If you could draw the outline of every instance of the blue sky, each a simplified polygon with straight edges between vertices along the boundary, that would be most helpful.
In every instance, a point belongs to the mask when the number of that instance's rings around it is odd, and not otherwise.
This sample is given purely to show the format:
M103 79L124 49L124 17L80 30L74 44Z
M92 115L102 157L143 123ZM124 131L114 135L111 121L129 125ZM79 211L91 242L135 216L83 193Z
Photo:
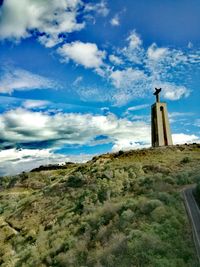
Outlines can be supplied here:
M154 101L153 92L155 87L162 87L162 100L167 102L174 143L199 142L200 138L199 98L200 72L200 4L198 0L135 1L105 0L92 1L70 0L5 0L0 2L0 175L13 174L44 164L72 161L86 161L95 155L108 152L146 147L150 147L150 108Z

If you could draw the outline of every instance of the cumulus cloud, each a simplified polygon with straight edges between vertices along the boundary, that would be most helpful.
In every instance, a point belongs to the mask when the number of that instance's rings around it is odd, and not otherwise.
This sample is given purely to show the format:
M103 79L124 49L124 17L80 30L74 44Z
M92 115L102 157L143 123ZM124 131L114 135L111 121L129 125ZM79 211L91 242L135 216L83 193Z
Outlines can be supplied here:
M19 149L11 148L13 149L9 149L0 151L0 176L9 175L15 175L22 172L23 171L29 171L32 169L42 165L57 164L67 162L84 162L88 160L93 156L89 155L63 155L55 153L49 149Z
M172 135L173 143L176 144L182 144L187 143L200 142L200 138L197 136L193 134L190 135L182 133L178 133L180 134L174 134Z
M20 91L36 89L50 89L54 88L58 85L53 81L49 79L39 75L31 73L31 72L21 69L16 69L12 68L14 69L5 69L2 73L0 80L0 93L6 93L10 94L14 91Z
M19 108L4 113L0 115L0 145L2 149L0 153L0 162L2 167L0 169L0 175L10 174L14 174L22 171L31 169L39 165L67 161L83 161L90 158L92 155L66 156L55 154L53 150L58 149L64 145L77 146L91 145L96 145L100 142L95 140L99 136L107 136L101 143L113 143L113 151L120 149L128 149L135 147L148 146L150 143L150 125L140 121L131 122L126 119L119 119L112 114L104 115L79 114L71 113L66 114L60 113L51 116L44 112L35 112ZM22 147L22 150L16 150L15 147ZM40 146L40 150L36 149ZM10 149L5 150L6 147Z
M51 47L57 44L62 41L61 34L71 33L71 32L80 30L84 27L84 23L80 23L77 21L78 11L82 3L80 0L51 0L47 1L29 0L5 0L1 9L0 30L0 39L6 39L19 40L23 38L29 37L33 32L39 32L42 36L38 38L46 47Z
M94 43L85 43L78 41L63 45L62 47L58 49L58 53L63 57L66 62L70 59L77 63L78 64L82 65L86 68L96 68L100 67L103 63L103 59L105 58L105 52L98 49L97 45Z
M150 129L148 124L141 122L132 122L125 119L119 119L115 116L111 114L104 116L86 114L82 114L66 113L68 114L58 113L52 116L42 112L34 112L19 108L18 109L12 110L0 115L0 138L2 146L9 143L14 145L19 144L30 146L31 142L34 144L49 142L51 145L56 146L65 144L72 145L83 145L88 144L95 139L96 136L102 135L107 136L111 139L113 143L120 140L129 140L136 143L141 142L148 144L149 143Z
M0 151L0 162L3 164L8 161L12 161L15 162L19 160L23 159L23 161L28 162L31 160L31 162L34 158L37 159L46 159L50 157L51 155L50 149L42 149L44 150L36 149L16 149L12 148L14 149L9 149ZM64 158L62 155L62 159Z
M119 140L121 141L117 141L113 147L112 150L114 152L116 152L120 150L127 151L132 149L136 149L141 148L141 144L140 143L136 143L128 140ZM144 145L143 143L142 147L149 147L149 145Z
M121 119L110 113L106 115L77 114L75 113L58 113L51 115L44 112L39 112L19 108L17 109L8 111L0 115L0 161L1 165L0 172L2 176L9 171L14 173L30 169L39 165L67 161L84 160L90 158L85 155L79 157L65 156L53 153L64 145L77 147L86 145L93 146L98 145L98 136L106 136L101 142L101 144L113 143L112 151L116 151L121 149L125 150L133 148L137 148L150 146L150 123L139 120L131 121L126 118ZM173 139L174 143L199 142L199 138L195 135L181 134L173 134ZM20 147L23 149L15 149Z

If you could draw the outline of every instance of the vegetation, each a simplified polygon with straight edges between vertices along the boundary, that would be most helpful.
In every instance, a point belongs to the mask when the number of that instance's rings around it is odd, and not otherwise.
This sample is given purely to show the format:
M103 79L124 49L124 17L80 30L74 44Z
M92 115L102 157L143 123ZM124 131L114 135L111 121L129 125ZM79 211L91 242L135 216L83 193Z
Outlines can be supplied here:
M48 266L85 267L124 267L128 266L137 267L191 267L199 266L196 257L189 223L180 192L188 184L198 183L200 179L200 145L176 146L165 148L141 150L102 155L85 164L68 164L62 168L49 169L41 168L34 171L11 177L1 177L0 184L0 262L1 267L9 266L22 267Z

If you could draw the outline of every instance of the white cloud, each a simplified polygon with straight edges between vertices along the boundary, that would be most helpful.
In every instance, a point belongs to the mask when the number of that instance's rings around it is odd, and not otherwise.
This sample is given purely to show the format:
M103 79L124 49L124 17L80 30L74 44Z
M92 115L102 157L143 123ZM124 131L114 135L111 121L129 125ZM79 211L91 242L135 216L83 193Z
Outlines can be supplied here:
M192 51L192 53L190 54L188 54L187 60L188 64L194 64L198 67L199 67L200 59L200 50L196 50L198 51Z
M123 63L122 59L117 56L113 55L111 55L110 54L109 59L113 64L117 65L121 65Z
M189 135L182 133L178 134L174 134L172 135L173 143L176 144L182 144L187 143L200 142L200 138L197 136L193 134L191 135Z
M110 112L110 111L109 107L102 107L100 110L105 114L109 114Z
M89 144L97 135L104 135L109 137L112 141L114 143L121 140L128 140L132 142L138 142L149 143L150 131L149 125L143 122L132 122L125 119L119 119L115 116L111 114L107 115L108 116L98 115L94 116L90 114L82 114L67 113L69 114L58 113L52 116L41 112L34 112L19 108L19 109L12 110L0 115L0 138L4 143L17 144L23 143L24 144L32 142L36 142L53 141L57 147L58 144L82 145Z
M47 107L45 106L49 105L50 102L42 100L27 100L23 103L23 107L26 109L42 108Z
M166 56L167 56L168 50L167 48L158 48L156 44L154 43L148 48L147 53L148 57L150 60L154 60L156 61L161 59Z
M169 114L169 118L186 117L194 115L194 113L188 112L172 112L170 113Z
M84 162L90 159L91 159L92 155L63 155L55 153L49 149L18 149L18 150L13 148L13 149L4 150L0 151L0 176L9 175L15 175L22 172L23 171L29 171L34 168L38 167L42 165L56 164L66 162Z
M187 121L192 119L188 117L190 117L195 115L194 113L188 112L172 112L170 113L169 114L169 119L170 123L175 123L177 124L178 122L185 125L185 127L188 123Z
M85 12L89 12L93 11L100 15L105 17L109 14L109 10L107 6L107 2L103 0L100 2L95 4L91 3L86 4L85 7Z
M134 49L135 49L141 46L142 45L142 41L140 37L136 32L137 31L132 31L130 35L128 36L127 40L129 43L129 48Z
M131 69L133 68L127 68L129 69L122 70L118 70L111 72L110 77L113 83L116 88L122 88L129 87L131 86L133 82L140 81L146 78L146 77L143 71L137 70Z
M130 113L126 113L124 114L126 118L132 121L142 121L150 124L151 122L151 118L150 114L148 115L134 115Z
M199 127L200 127L200 119L197 119L195 122L194 126Z
M130 66L132 66L136 64L143 64L145 57L144 49L142 45L142 40L136 31L132 31L126 40L128 43L125 47L119 50L123 56L125 60L127 65L130 63L133 64Z
M119 26L120 24L119 15L117 14L110 20L110 24L113 26Z
M30 160L32 160L34 158L40 158L44 159L49 158L51 154L49 149L39 150L41 149L17 149L19 150L12 148L14 149L9 149L0 151L0 162L3 164L8 161L16 161L22 159L27 162Z
M77 63L82 65L87 68L96 68L100 67L103 63L103 59L105 58L105 53L104 51L100 51L95 43L85 43L78 41L72 43L63 45L62 47L58 49L58 53L67 61L71 59Z
M193 43L192 42L188 42L188 48L191 49L193 48Z
M135 111L148 108L150 105L148 104L142 104L144 105L139 105L131 107L128 108L127 111Z
M110 96L109 91L106 95L105 92L100 89L102 88L94 87L88 87L80 86L82 87L78 87L76 91L77 92L79 96L82 101L93 101L95 98L95 101L101 102L110 101Z
M31 72L21 69L16 69L12 68L14 69L5 69L0 80L0 93L6 93L10 94L14 91L20 91L36 89L47 89L54 88L58 85L53 81L49 79L39 75L31 73Z
M162 83L157 86L160 87L161 87L163 91L164 98L171 100L178 100L184 97L186 98L187 97L190 95L190 90L188 89L184 86L178 86L174 84L170 83Z
M118 62L117 58L110 55L109 59L115 66L110 68L108 78L117 89L114 96L112 98L116 105L123 105L137 97L145 97L151 94L155 87L162 87L163 91L162 97L171 100L177 100L188 97L191 93L191 91L187 86L187 81L191 81L190 72L192 65L190 64L199 64L200 52L192 50L191 52L180 50L182 49L177 49L165 47L158 47L156 43L151 44L147 49L143 47L142 40L135 30L133 30L127 39L128 43L124 48L118 49L116 51L121 62ZM120 65L120 69L116 69L117 65Z
M120 149L126 149L136 147L141 147L150 145L150 125L140 121L131 122L126 119L119 119L115 116L111 114L105 115L76 114L72 113L67 114L59 113L52 116L42 112L34 112L19 108L0 115L0 138L3 142L2 145L7 144L15 146L16 144L20 147L21 142L25 148L27 142L27 149L19 150L12 149L4 150L0 153L0 161L2 168L0 168L0 173L19 172L23 170L28 170L39 165L67 161L77 161L77 157L69 156L65 156L54 154L52 150L46 149L40 150L36 149L28 149L28 148L32 142L35 147L38 147L37 142L42 149L42 143L54 142L49 145L53 149L58 148L64 145L94 145L99 142L94 140L98 136L105 136L109 137L101 142L104 143L113 142L113 151ZM80 156L79 159L88 159L87 155Z
M122 70L110 71L110 75L109 77L112 82L112 83L117 90L114 95L113 98L114 104L117 106L121 106L125 104L131 100L135 98L140 98L145 96L149 91L149 79L147 75L141 70L134 69L130 67Z
M73 84L74 86L78 86L83 80L83 76L79 76L74 80Z
M119 151L120 150L127 151L133 149L137 149L143 147L143 148L145 147L149 147L149 144L144 145L140 146L142 145L140 143L136 143L126 140L120 140L119 142L118 140L112 148L112 151L115 152Z
M12 147L23 145L23 150L17 150L13 148L8 150L2 149L0 152L0 162L1 164L0 173L13 172L20 172L44 164L68 161L76 161L78 157L66 156L55 154L53 151L60 148L64 145L94 145L99 143L95 141L97 136L106 136L107 138L100 143L113 143L113 151L145 147L150 146L150 123L145 122L138 119L134 122L127 119L120 119L110 113L106 115L77 114L75 113L58 113L51 116L44 112L35 112L19 108L4 113L0 115L0 131L1 147L7 146ZM189 135L181 133L182 134L173 134L173 139L174 143L199 142L199 137L193 134ZM29 149L31 144L36 148L40 146L41 150L35 149ZM79 159L88 159L87 155L80 156ZM43 146L46 142L50 146ZM44 147L49 147L48 149Z
M0 39L10 39L18 41L22 38L26 38L30 36L32 31L37 31L44 35L38 39L46 46L50 47L55 45L62 41L62 37L59 35L63 33L65 34L80 30L84 27L84 23L78 23L76 18L78 13L78 10L82 3L80 0L51 0L47 1L31 0L6 0L3 4L1 11L0 34Z

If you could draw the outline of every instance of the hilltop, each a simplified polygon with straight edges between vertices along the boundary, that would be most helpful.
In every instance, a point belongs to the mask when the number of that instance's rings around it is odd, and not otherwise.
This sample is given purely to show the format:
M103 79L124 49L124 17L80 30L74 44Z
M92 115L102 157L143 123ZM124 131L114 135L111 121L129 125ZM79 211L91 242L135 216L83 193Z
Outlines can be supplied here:
M63 166L55 166L41 167L30 172L10 177L0 177L0 265L4 267L21 266L25 267L46 266L83 266L94 267L106 266L124 267L128 266L137 267L192 267L198 266L191 230L181 194L181 190L191 184L199 182L200 178L200 145L195 144L151 149L134 150L126 152L121 151L117 153L101 155L84 164L69 163Z

